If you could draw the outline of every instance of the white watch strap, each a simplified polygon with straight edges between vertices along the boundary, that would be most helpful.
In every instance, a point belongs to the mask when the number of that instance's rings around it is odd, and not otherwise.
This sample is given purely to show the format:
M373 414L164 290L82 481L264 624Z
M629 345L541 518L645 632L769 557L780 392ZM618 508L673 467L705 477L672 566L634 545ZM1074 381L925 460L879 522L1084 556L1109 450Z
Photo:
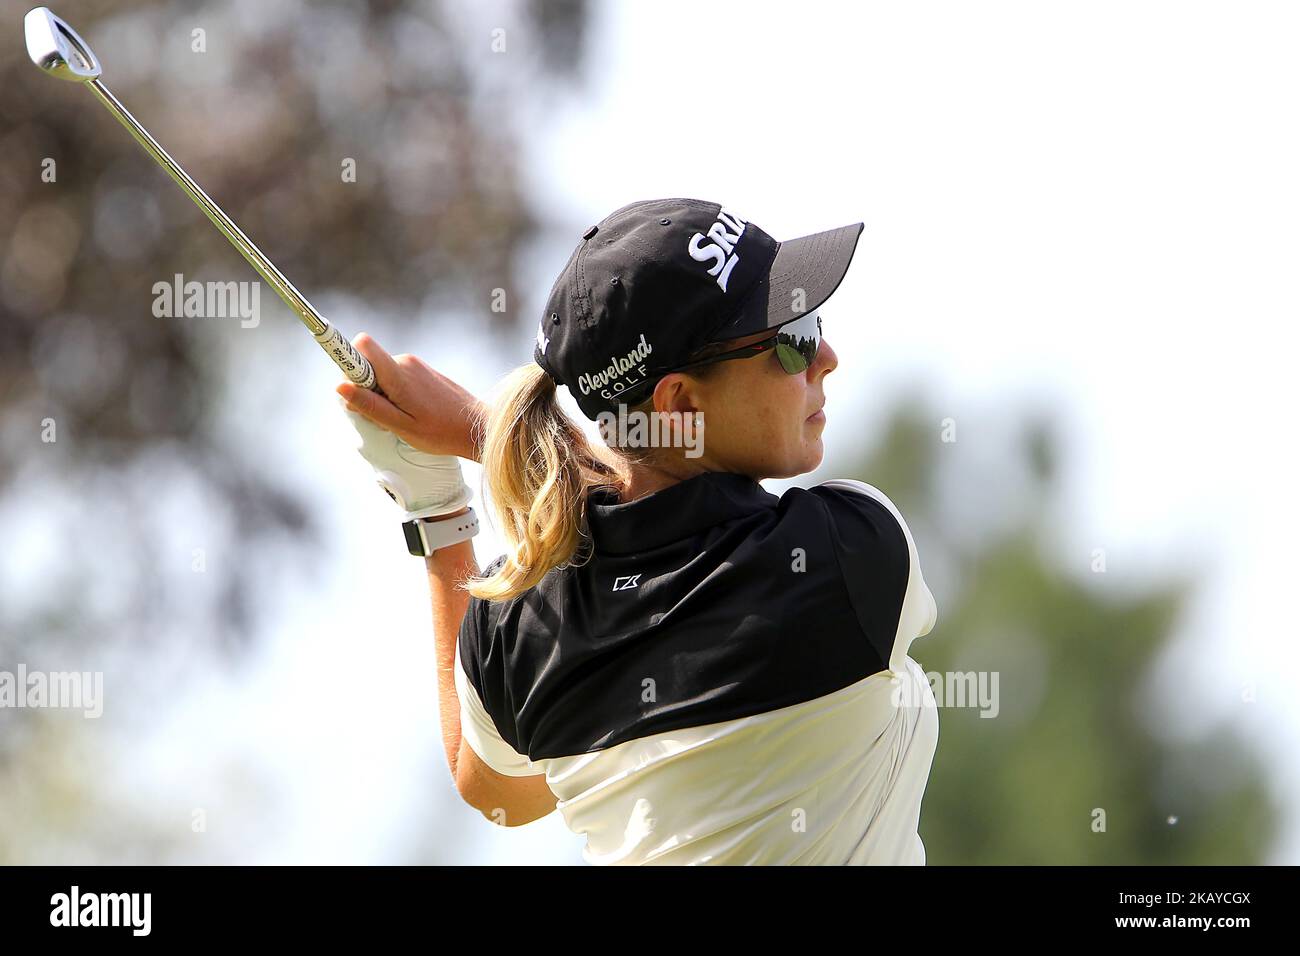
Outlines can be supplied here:
M471 508L464 514L449 518L417 518L403 523L403 529L409 552L416 556L429 556L437 549L470 539L479 532L479 521L475 511Z

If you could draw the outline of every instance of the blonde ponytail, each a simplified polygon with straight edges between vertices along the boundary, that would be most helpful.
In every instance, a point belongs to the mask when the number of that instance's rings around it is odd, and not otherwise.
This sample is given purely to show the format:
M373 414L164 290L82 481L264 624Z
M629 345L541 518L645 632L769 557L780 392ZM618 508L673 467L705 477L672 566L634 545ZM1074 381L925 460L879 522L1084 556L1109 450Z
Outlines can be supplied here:
M534 362L511 371L503 383L502 392L486 419L481 460L485 482L499 526L507 542L505 561L492 576L471 578L463 587L470 595L491 601L508 600L534 587L552 568L564 566L576 557L583 542L586 496L593 487L618 487L618 476L608 456L598 454L580 427L565 414L558 402L555 382Z

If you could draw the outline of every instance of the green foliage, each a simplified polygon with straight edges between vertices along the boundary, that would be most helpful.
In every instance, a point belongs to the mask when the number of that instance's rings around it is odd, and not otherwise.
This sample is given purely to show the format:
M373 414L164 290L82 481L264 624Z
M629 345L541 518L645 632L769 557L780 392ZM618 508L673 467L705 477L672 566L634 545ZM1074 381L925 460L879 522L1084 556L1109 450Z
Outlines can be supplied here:
M980 708L941 706L939 742L919 824L930 864L1261 864L1277 836L1280 813L1268 787L1261 755L1231 726L1215 726L1204 739L1170 743L1151 722L1169 720L1153 697L1153 664L1167 649L1197 581L1174 575L1139 592L1118 594L1105 573L1090 574L1088 555L1067 569L1046 542L1052 524L1044 505L1052 496L1061 439L1047 419L1012 422L1008 454L995 459L999 474L978 473L958 450L962 443L992 440L973 426L956 442L942 442L940 416L913 400L894 414L879 446L855 467L839 469L880 487L901 508L917 540L922 566L940 608L936 628L912 645L912 655L928 673L983 671L999 673L998 715L982 718ZM1015 488L1009 522L974 544L960 533L961 516L1007 505L1005 488ZM942 489L957 489L958 506L944 501ZM1104 832L1093 829L1096 812L1104 812Z

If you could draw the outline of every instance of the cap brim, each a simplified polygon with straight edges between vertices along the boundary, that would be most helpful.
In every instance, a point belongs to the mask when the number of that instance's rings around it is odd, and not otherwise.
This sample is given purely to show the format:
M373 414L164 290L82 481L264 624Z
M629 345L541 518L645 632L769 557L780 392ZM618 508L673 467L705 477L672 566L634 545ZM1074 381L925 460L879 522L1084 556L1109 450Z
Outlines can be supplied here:
M864 223L854 224L781 242L767 276L758 285L740 315L710 336L714 340L744 337L783 324L815 310L827 301L843 280L853 256Z

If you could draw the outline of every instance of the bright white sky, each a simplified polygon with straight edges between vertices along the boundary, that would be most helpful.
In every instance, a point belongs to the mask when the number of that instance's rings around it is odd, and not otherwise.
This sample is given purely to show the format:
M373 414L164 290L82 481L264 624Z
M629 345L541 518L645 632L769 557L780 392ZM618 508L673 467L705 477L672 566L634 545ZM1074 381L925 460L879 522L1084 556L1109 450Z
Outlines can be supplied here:
M874 414L911 382L923 382L969 436L1009 397L1047 401L1063 415L1067 496L1059 512L1058 556L1085 572L1092 548L1107 549L1110 587L1199 566L1209 578L1166 676L1171 735L1196 731L1210 715L1230 715L1273 752L1293 815L1300 804L1300 703L1292 688L1300 659L1294 622L1275 618L1276 597L1293 587L1298 480L1288 414L1295 381L1300 146L1295 119L1300 8L1286 3L1106 2L861 3L601 2L587 97L559 114L532 117L536 165L528 171L544 218L557 228L534 258L534 312L583 228L629 200L676 195L721 200L780 239L863 220L866 225L850 275L823 315L843 364L828 381L828 450L850 449ZM342 415L324 399L293 410L285 459L315 461L332 480L315 485L347 516L334 535L355 551L343 564L324 560L322 591L342 598L287 602L248 683L215 684L155 747L160 776L175 749L201 733L206 747L242 754L255 736L254 774L283 799L281 820L253 841L263 861L392 861L408 844L412 823L428 821L430 846L447 862L577 862L580 845L556 815L521 830L493 831L454 799L438 739L426 600L420 563L403 554L392 509L349 447ZM482 394L507 370L472 333L453 356L443 335L389 346L415 352ZM326 398L334 380L328 364L306 353L302 377ZM1300 815L1274 862L1300 863ZM491 531L477 539L480 563L501 552ZM214 740L212 712L243 714ZM331 315L357 315L353 304L316 297ZM519 338L517 365L530 360L532 330ZM1241 703L1242 686L1254 682L1257 702Z

